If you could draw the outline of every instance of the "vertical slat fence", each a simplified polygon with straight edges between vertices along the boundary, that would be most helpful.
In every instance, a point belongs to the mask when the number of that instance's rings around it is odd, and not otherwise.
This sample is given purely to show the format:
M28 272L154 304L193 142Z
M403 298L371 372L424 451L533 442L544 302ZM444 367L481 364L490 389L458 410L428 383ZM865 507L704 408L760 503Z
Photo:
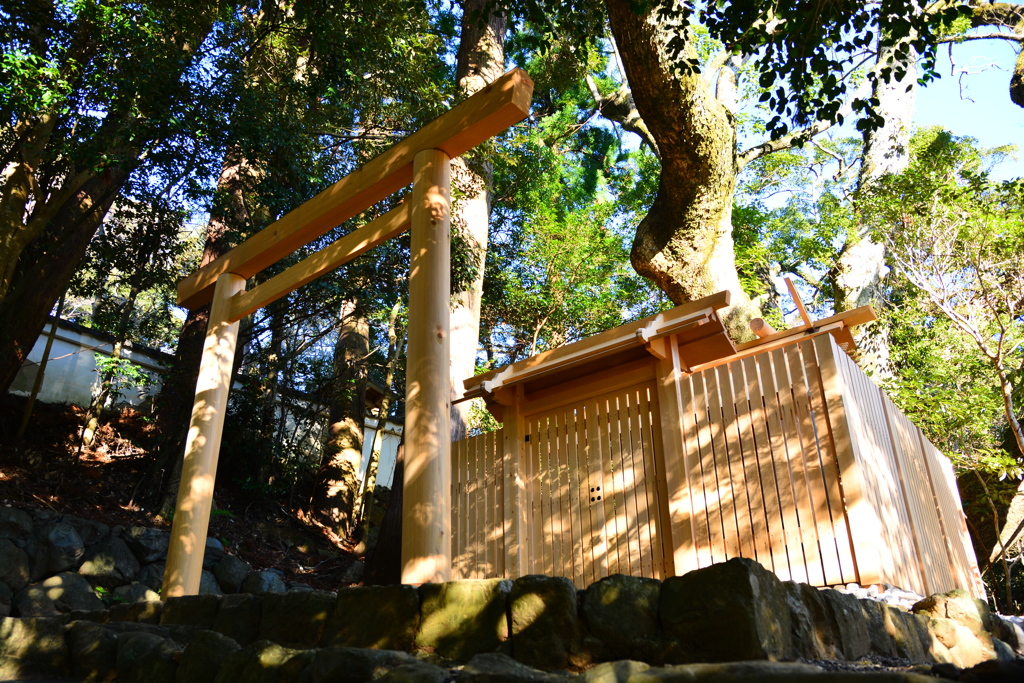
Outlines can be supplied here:
M521 417L518 498L510 495L505 437L501 431L458 441L452 448L453 574L460 579L537 573L566 577L582 588L614 572L663 579L680 542L688 545L687 561L703 567L739 556L754 559L783 578L820 586L883 581L925 594L963 587L982 598L984 593L949 463L827 334L678 377L678 421L683 453L664 453L657 384L650 381ZM516 514L523 520L524 539L515 568L507 558L504 529ZM673 539L669 533L669 500L687 501L674 509L686 539ZM675 487L667 487L666 463L680 471ZM503 509L518 499L521 512Z

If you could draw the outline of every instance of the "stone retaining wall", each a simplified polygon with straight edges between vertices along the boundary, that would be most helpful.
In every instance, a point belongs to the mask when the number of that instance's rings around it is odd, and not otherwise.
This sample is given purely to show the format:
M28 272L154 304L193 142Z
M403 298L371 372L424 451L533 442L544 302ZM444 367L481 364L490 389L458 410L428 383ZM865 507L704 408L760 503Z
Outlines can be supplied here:
M134 602L159 599L170 535L168 531L146 527L111 527L100 522L40 509L28 511L0 506L0 616L51 617L77 610L103 610L108 603ZM206 545L200 590L201 594L281 592L311 590L306 584L285 581L283 572L273 569L257 569L228 553L217 539L209 538ZM361 578L362 563L356 562L343 582L350 583Z
M856 660L872 656L967 667L990 659L1012 660L1024 644L1024 634L1015 625L990 613L986 604L958 591L925 599L908 611L834 591L781 581L755 562L738 559L662 581L615 575L578 592L568 579L532 576L509 580L463 581L419 586L355 587L332 592L312 591L262 594L204 595L113 606L110 610L72 613L58 617L0 620L0 679L29 674L72 675L84 680L106 680L116 673L118 681L287 681L368 680L388 670L392 680L433 680L440 670L432 663L515 661L541 670L581 668L618 660L640 660L654 666L758 660ZM335 675L347 668L367 674L363 679ZM673 680L702 680L686 676Z

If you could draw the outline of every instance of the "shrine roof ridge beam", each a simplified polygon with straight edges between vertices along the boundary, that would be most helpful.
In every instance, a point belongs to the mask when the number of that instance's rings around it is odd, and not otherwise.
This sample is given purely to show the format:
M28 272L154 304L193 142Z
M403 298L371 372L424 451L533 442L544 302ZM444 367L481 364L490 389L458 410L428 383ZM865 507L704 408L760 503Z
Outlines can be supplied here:
M453 159L528 116L534 84L524 70L514 69L428 124L218 258L185 278L178 284L178 304L191 310L212 301L214 286L219 275L230 272L249 278L345 221L411 183L413 158L417 152L427 149L440 149Z
M574 343L548 351L501 368L466 379L464 383L466 398L481 396L499 387L517 383L609 355L624 349L642 345L650 340L678 332L685 328L707 322L716 310L726 307L730 304L731 296L727 290L604 332Z

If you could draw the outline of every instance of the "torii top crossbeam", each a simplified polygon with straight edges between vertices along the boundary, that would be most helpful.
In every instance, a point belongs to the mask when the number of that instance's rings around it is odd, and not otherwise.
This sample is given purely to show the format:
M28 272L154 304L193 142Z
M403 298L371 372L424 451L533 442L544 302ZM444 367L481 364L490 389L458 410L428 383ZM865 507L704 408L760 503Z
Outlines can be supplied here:
M534 84L525 72L516 68L179 283L178 304L190 309L212 303L186 447L162 593L163 598L198 592L239 319L409 229L411 233L409 325L406 398L406 460L404 486L402 577L405 584L447 580L450 567L449 319L450 261L450 160L527 117ZM247 292L244 281L410 183L413 187L411 199Z

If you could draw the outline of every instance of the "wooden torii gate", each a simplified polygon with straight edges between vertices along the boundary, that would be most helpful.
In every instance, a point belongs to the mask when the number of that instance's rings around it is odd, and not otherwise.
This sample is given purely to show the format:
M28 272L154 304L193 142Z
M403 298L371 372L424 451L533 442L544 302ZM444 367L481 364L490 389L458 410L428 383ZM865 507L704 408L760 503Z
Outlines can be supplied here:
M411 233L406 401L402 569L403 584L447 581L451 565L450 508L450 391L449 384L450 214L450 161L528 116L533 84L525 72L516 68L179 283L178 304L189 309L212 303L187 441L161 597L165 598L198 593L239 320L408 229ZM246 280L341 223L411 183L411 199L247 292Z

